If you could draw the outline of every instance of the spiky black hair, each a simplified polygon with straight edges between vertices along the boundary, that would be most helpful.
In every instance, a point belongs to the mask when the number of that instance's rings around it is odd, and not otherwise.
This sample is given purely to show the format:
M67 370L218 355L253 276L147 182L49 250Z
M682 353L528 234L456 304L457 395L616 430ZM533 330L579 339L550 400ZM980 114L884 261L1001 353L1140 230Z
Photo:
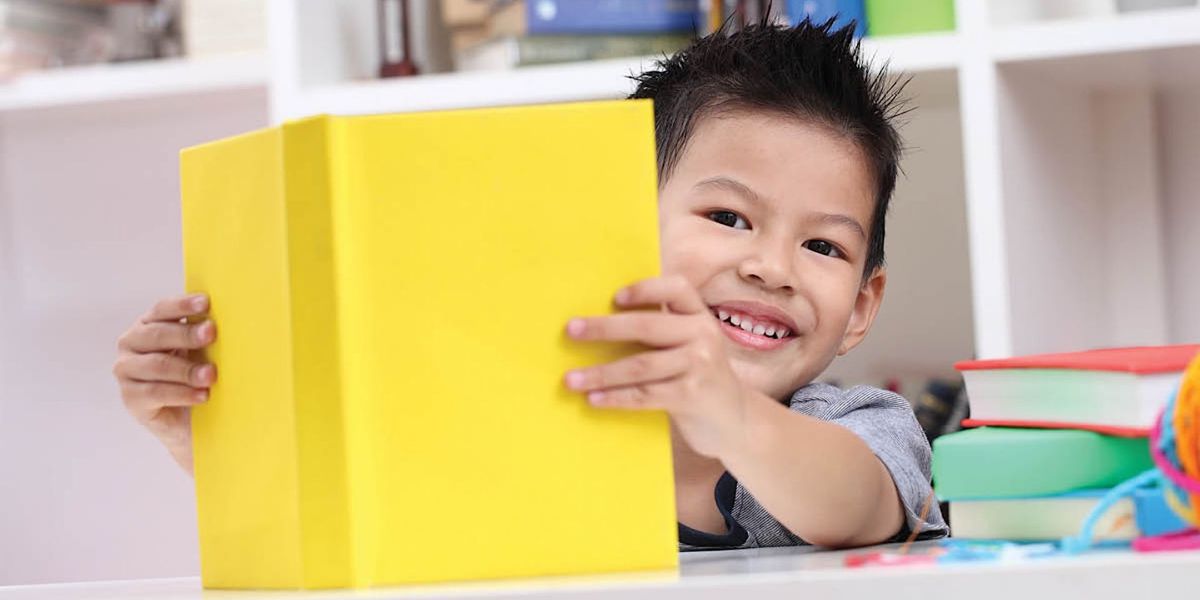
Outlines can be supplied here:
M902 144L894 123L908 110L902 95L907 80L889 77L886 68L872 69L863 58L860 45L854 36L854 24L834 29L834 18L819 24L806 20L791 28L764 21L730 34L727 25L676 54L658 61L656 67L633 77L638 86L630 98L653 98L660 182L670 178L700 120L718 111L739 109L784 114L825 127L855 143L868 162L876 187L876 200L870 227L864 279L884 263L885 220L898 175Z

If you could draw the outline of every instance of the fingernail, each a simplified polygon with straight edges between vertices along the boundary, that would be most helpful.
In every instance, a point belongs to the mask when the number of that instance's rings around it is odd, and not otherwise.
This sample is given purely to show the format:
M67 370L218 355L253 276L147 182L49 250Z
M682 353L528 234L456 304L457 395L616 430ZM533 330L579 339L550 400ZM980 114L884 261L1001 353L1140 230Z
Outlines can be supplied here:
M213 370L212 366L208 365L203 365L196 370L196 378L202 383L206 383L211 380Z
M569 321L566 328L568 334L572 336L577 336L582 334L585 329L585 322L581 319L576 318Z
M615 295L615 299L616 303L621 304L625 304L629 299L631 293L628 288L621 288Z
M193 393L195 401L200 402L205 402L208 398L208 392L205 390L201 390Z
M605 398L606 394L602 391L595 391L588 393L587 398L589 402L594 405L602 404Z
M190 304L193 310L199 311L203 311L207 304L207 297L203 295L199 295L191 297Z
M578 371L571 371L566 374L565 380L566 384L569 388L578 390L582 388L584 383L584 375Z
M194 331L195 339L200 342L204 342L209 339L212 331L212 326L211 321L205 321L196 327Z

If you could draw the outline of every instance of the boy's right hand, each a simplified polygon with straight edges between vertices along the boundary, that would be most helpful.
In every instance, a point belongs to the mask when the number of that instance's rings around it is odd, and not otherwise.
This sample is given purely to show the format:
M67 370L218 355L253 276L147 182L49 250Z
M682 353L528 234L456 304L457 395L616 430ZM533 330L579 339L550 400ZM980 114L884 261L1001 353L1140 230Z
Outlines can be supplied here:
M207 400L209 389L216 379L215 365L188 359L191 351L203 349L212 343L216 336L215 324L209 319L191 325L182 321L186 318L200 317L208 313L209 299L202 294L165 299L159 302L144 316L138 319L118 340L118 357L113 368L126 409L164 444L178 464L188 472L192 472L190 407Z

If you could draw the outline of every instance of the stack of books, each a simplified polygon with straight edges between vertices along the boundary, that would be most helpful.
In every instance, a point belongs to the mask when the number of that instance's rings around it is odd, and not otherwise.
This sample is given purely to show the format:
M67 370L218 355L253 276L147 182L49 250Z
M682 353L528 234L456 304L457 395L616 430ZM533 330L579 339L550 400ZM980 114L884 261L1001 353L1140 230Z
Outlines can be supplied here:
M179 56L182 52L179 30L179 7L177 3L86 0L0 0L0 82L29 71L113 62L144 60Z
M264 51L266 47L267 15L267 0L194 0L183 3L182 22L186 55L196 57Z
M108 14L104 7L57 3L37 2L33 0L0 0L0 80L26 71L103 62L110 60L112 42L107 28Z
M952 534L958 538L1030 541L1057 540L1077 533L1086 517L1110 488L1152 466L1147 436L1155 418L1173 394L1189 361L1200 352L1200 345L1169 346L1113 349L959 363L956 368L963 373L973 418L963 422L972 429L940 437L934 442L933 471L935 489L940 499L949 502ZM1117 503L1096 525L1097 541L1128 541L1140 535L1157 535L1187 528L1168 508L1160 490L1147 489Z
M701 25L700 4L694 0L442 0L442 16L450 35L456 70L489 70L531 65L594 60L632 56L670 54L689 45Z
M891 0L787 0L784 4L784 23L795 24L807 19L815 23L822 23L831 18L835 19L835 27L841 27L852 21L856 23L855 34L860 37L869 36L907 35L955 30L955 16L953 0L909 0L902 2Z

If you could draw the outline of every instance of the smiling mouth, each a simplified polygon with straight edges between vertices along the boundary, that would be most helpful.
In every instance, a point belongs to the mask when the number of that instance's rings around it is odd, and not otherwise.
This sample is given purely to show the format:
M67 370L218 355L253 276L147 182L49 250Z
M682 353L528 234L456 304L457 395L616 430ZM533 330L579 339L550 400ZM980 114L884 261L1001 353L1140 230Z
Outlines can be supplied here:
M758 318L725 309L714 310L714 316L727 325L738 328L749 334L772 340L781 340L786 339L794 335L786 326L768 319Z

